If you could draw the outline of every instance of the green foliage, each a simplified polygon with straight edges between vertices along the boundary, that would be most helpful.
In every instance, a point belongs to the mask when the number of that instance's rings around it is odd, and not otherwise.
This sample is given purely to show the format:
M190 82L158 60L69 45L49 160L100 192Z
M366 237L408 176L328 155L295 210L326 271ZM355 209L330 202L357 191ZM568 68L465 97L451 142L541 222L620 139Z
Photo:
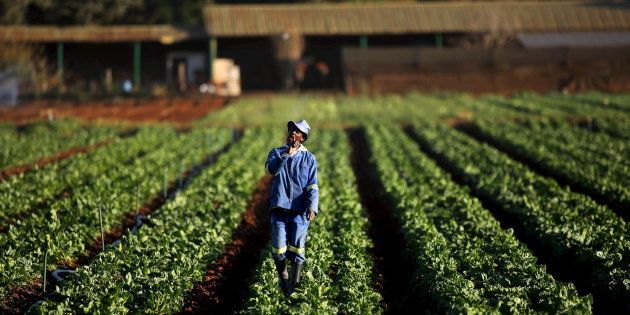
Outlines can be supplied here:
M108 0L92 1L70 0L55 1L47 0L18 0L0 2L0 24L29 24L33 25L52 24L60 25L93 24L103 25L114 24L194 24L201 25L203 21L202 8L209 2L205 0Z
M176 131L170 129L158 130L163 127L142 127L135 136L129 137L123 139L115 138L108 144L94 151L78 154L71 157L25 173L9 177L0 183L0 199L4 202L0 203L0 226L6 226L8 222L14 221L16 215L20 216L44 213L49 210L45 204L54 203L54 198L63 198L63 194L71 194L79 192L81 186L90 184L112 169L116 169L120 164L132 161L139 155L146 153L165 140L174 140ZM38 143L39 137L30 140Z
M501 147L517 154L534 163L551 174L595 195L620 209L630 210L630 164L628 160L630 153L630 144L626 141L615 138L603 133L593 133L586 130L565 125L556 126L530 121L524 124L517 124L508 122L496 123L489 121L477 121L477 127L479 132L490 138ZM629 213L621 213L627 217Z
M89 145L113 136L120 131L120 127L112 126L85 125L75 120L67 120L56 120L52 122L42 121L32 123L20 128L21 132L14 131L10 132L4 132L0 134L0 169L12 166L16 166L37 161L37 159L55 154L73 147L84 146Z
M209 115L188 133L161 126L141 127L137 134L128 138L115 137L122 127L89 126L76 121L38 122L20 128L0 122L0 162L7 166L26 163L71 147L90 144L111 136L112 142L94 150L0 181L0 225L10 227L0 238L0 300L15 286L39 280L44 256L43 243L50 241L49 270L86 255L86 246L100 236L98 208L103 205L105 230L117 228L123 216L134 209L137 184L142 204L162 192L165 166L169 182L178 180L181 162L186 169L230 142L230 130L205 126L246 126L245 137L196 178L190 186L152 215L154 226L144 226L136 235L126 234L118 247L109 246L56 290L64 298L46 301L36 312L47 313L177 313L188 290L202 279L208 262L215 260L230 240L257 180L264 174L263 160L278 134L251 126L273 126L275 131L284 130L287 119L306 118L315 128L307 146L316 154L319 164L321 211L310 228L303 284L290 299L282 296L268 249L263 254L242 313L380 313L380 296L372 286L371 242L366 233L369 223L362 208L348 154L348 140L343 130L319 128L366 124L371 159L400 221L409 248L400 250L411 255L416 264L412 293L441 313L590 313L591 298L578 296L572 284L559 283L548 274L535 256L493 217L467 189L457 185L396 125L432 121L412 128L421 143L476 195L496 206L494 211L512 219L513 224L552 261L566 263L566 268L583 272L577 275L615 302L629 301L630 231L626 222L609 209L534 172L500 152L448 127L438 126L433 122L475 122L479 132L505 150L510 150L547 171L613 201L628 202L628 96L593 93L573 96L520 94L512 98L493 96L477 98L461 94L412 95L365 98L297 96L245 98ZM55 198L68 187L69 195ZM389 125L373 125L376 120Z
M340 96L336 97L328 96L311 96L307 95L299 96L284 95L271 98L251 97L242 98L234 104L226 107L219 111L212 112L198 123L203 125L222 126L272 126L283 128L286 121L300 117L305 118L313 127L350 126L360 125L378 120L399 123L411 123L420 119L440 119L454 116L456 112L464 109L465 105L454 102L446 102L434 97L413 93L406 96L391 95L372 98L364 97L357 98Z
M268 130L251 130L247 131L243 139L213 165L196 178L189 187L157 212L152 218L155 227L145 226L135 235L126 235L118 247L110 247L99 255L93 263L78 270L75 276L61 287L61 293L68 298L60 302L46 302L40 308L40 312L57 310L64 313L79 310L88 313L170 313L179 311L186 293L197 282L201 281L209 261L214 261L231 238L232 233L237 226L256 182L263 174L265 168L251 168L252 161L264 162L259 154L274 135Z
M555 181L536 174L523 165L512 160L506 155L489 146L482 144L449 128L439 126L425 125L415 130L426 146L430 147L432 151L447 160L457 175L463 177L475 193L498 204L503 211L514 217L526 234L546 249L552 257L571 264L567 268L579 267L592 272L584 275L600 290L606 293L612 300L627 301L630 296L630 288L627 283L630 278L630 238L630 231L626 223L609 209L596 203L592 199L559 186Z
M387 192L398 211L404 232L409 243L411 255L416 258L418 269L413 280L416 295L426 296L436 304L438 312L455 313L518 313L541 312L549 313L568 312L589 313L591 306L591 298L580 298L573 286L557 282L538 264L533 254L508 231L503 231L498 222L476 199L469 197L468 192L451 181L448 176L432 161L420 152L416 144L407 140L401 129L371 126L367 130L372 152L372 158Z
M209 154L222 148L229 139L230 130L220 130L208 131L201 129L185 134L175 134L171 128L153 130L154 136L164 141L152 152L140 158L131 161L119 160L117 156L110 156L117 161L115 165L83 185L75 187L71 195L57 200L45 209L40 209L25 219L10 227L6 233L0 234L0 250L3 254L0 258L0 296L4 296L11 285L23 285L39 277L44 259L43 245L49 237L48 267L52 271L58 266L75 260L85 253L87 245L100 236L99 208L103 208L103 226L106 231L119 226L124 215L135 209L136 187L140 186L140 200L142 204L163 191L163 179L165 171L169 182L179 178L181 170L180 165L188 168ZM208 136L212 137L212 142L208 143Z

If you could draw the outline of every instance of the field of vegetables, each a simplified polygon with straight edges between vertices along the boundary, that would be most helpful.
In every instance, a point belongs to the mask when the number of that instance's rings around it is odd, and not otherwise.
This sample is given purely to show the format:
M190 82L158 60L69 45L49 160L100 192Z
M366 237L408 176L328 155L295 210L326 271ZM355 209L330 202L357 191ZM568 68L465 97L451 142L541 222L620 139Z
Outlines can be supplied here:
M630 95L591 93L576 95L522 93L511 97L491 95L477 97L454 93L394 95L375 97L288 95L243 98L184 126L165 123L97 122L67 118L18 124L0 123L0 313L64 314L69 313L112 314L140 313L347 314L403 313L630 313L630 125ZM309 228L303 281L291 298L282 295L270 253L268 195L271 176L265 174L264 162L269 150L283 142L287 120L305 118L314 129L305 145L316 156L319 167L320 213Z

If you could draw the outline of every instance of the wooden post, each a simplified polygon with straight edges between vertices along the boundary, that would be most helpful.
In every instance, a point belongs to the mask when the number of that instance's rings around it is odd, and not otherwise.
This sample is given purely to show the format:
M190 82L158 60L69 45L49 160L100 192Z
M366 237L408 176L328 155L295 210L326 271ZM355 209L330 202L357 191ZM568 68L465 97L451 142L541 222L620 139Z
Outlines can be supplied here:
M441 33L436 33L435 36L435 47L438 48L443 48L443 34Z
M135 42L134 43L134 89L136 92L140 90L141 82L141 42L137 41Z
M368 48L368 39L367 35L363 35L359 37L360 48L364 49Z
M217 57L217 48L218 50L217 43L217 38L213 36L211 36L209 42L208 60L209 62L208 81L212 83L213 77L213 63L214 61Z
M57 45L57 67L58 87L58 91L60 95L63 92L64 76L64 43L62 42L58 42Z
M109 67L105 70L105 84L107 93L112 93L113 91L113 78L112 69L113 68Z

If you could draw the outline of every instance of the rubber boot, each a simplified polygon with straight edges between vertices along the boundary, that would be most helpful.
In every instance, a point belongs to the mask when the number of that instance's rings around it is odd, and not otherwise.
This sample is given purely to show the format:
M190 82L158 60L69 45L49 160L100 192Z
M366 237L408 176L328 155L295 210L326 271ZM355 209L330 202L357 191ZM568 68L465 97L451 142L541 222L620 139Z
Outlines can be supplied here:
M303 265L303 263L293 262L291 266L290 275L290 295L296 289L299 284Z
M279 278L280 287L283 293L288 296L291 292L290 293L289 280L289 274L287 268L287 259L279 260L274 259L274 263L275 263Z

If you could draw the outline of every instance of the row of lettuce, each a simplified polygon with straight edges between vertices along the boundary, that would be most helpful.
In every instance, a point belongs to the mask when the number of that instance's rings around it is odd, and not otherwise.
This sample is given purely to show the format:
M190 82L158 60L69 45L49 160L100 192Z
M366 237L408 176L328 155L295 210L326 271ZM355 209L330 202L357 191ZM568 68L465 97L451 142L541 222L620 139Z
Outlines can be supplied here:
M450 128L443 126L424 125L414 129L414 133L423 147L437 159L443 161L445 167L467 184L473 194L488 201L497 207L497 211L511 219L515 228L519 229L528 240L551 260L562 265L563 269L575 270L575 277L590 284L595 293L617 306L623 306L630 298L630 288L627 283L630 278L630 229L624 220L609 208L599 204L585 195L573 192L569 188L560 186L557 182L534 172L524 165L517 162L504 153Z
M602 133L593 133L564 124L557 125L531 120L519 123L509 122L495 122L479 120L475 124L476 128L471 132L497 147L542 170L546 173L599 200L603 203L609 205L625 218L629 217L630 201L630 159L630 143Z
M137 234L127 234L118 247L109 247L87 266L78 269L76 274L61 286L60 293L67 298L61 301L47 301L39 307L39 311L73 312L77 310L88 313L102 314L121 313L171 313L179 310L187 291L192 287L193 283L201 280L208 262L215 260L222 251L238 224L256 183L264 172L263 168L251 168L251 162L260 158L260 154L275 137L269 130L246 130L241 141L233 145L230 151L220 156L218 160L195 178L188 187L152 215L152 226L143 227Z
M542 312L549 313L572 312L591 312L591 299L579 297L574 286L555 281L537 261L536 257L521 243L516 239L510 230L503 230L491 213L483 207L477 199L470 197L467 190L458 185L411 141L400 128L373 126L366 129L376 169L392 203L395 207L408 242L409 250L416 263L417 269L413 278L414 296L425 297L429 305L434 304L438 313L519 313Z
M63 120L45 121L34 122L23 126L18 126L11 124L0 124L0 170L9 167L32 163L40 159L68 149L94 144L98 142L115 136L121 132L123 126L113 125L105 125L85 124L79 121L70 119L61 119Z
M89 247L101 236L101 215L103 231L109 231L120 227L125 216L139 211L138 207L163 194L165 184L178 183L183 171L202 161L204 157L223 148L231 139L231 129L198 129L182 134L172 128L154 127L142 127L135 136L116 140L98 150L74 156L58 164L36 169L2 183L0 194L9 197L2 202L2 216L7 230L0 234L0 250L3 254L0 258L0 296L5 297L13 287L32 284L33 280L40 278L47 250L49 270L69 265L88 254ZM21 219L11 221L11 215L19 215Z

